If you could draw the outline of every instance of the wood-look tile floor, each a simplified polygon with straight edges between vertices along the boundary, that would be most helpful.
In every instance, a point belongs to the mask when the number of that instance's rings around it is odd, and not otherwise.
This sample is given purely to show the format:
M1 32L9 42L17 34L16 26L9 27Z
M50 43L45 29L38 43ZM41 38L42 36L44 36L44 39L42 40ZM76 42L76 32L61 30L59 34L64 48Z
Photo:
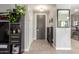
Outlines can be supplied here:
M55 50L55 48L51 46L50 45L46 40L35 40L33 41L29 50L29 52L25 52L24 54L77 54L78 53L79 55L79 41L73 39L71 40L72 42L72 50Z
M50 51L54 50L53 46L52 46L45 40L34 40L30 48L30 51Z
M50 54L48 53L53 53L54 49L55 50L53 46L52 46L45 40L34 40L32 44L31 45L30 50L29 48L29 52L26 53L36 53L41 54L39 53L43 54L42 53L48 54L46 53Z
M71 45L72 43L72 52L77 54L78 53L79 55L79 41L74 39L70 40L72 41Z

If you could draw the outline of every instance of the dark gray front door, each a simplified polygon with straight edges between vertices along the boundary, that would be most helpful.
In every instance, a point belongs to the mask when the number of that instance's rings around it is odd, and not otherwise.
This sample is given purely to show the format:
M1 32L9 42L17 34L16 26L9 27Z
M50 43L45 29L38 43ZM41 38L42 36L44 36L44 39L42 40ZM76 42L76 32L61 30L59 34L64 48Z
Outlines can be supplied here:
M45 15L37 15L37 39L45 39Z

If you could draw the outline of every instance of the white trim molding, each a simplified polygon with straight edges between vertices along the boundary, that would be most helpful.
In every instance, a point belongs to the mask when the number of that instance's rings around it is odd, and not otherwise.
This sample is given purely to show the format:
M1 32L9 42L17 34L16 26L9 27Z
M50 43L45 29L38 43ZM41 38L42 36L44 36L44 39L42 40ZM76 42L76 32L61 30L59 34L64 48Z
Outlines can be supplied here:
M56 50L71 50L71 48L58 48L57 46Z
M24 52L28 52L29 50L29 48L27 48L27 50L26 48Z
M25 49L25 52L28 52L30 48L33 41L32 39L32 41L29 45L27 49Z
M25 52L28 52L30 48L30 44L29 46L26 50L25 48Z

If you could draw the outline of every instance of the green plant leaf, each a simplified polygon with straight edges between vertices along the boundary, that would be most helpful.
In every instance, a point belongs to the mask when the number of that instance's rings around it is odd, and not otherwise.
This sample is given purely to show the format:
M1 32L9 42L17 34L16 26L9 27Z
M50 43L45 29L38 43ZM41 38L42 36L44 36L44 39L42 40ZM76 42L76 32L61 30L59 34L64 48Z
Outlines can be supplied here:
M26 11L24 6L21 6L16 4L15 7L15 11L16 9L15 13L12 9L7 9L8 14L8 18L11 23L13 23L17 21L17 19L18 19L25 14L25 10Z

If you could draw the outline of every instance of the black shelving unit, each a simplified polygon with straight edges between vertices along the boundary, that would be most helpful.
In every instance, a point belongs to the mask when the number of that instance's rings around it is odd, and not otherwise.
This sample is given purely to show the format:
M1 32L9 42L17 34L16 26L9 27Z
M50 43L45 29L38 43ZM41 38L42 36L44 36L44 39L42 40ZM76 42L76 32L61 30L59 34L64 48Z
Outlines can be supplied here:
M10 23L9 20L7 18L0 18L0 25L1 23L8 23L8 30L6 32L9 32L7 34L8 35L8 42L0 42L0 54L23 53L24 52L24 18L25 18L25 16L22 16L19 22L16 23ZM4 15L7 16L7 12L0 12L0 16L3 16ZM20 32L17 31L18 28ZM5 48L3 46L8 46ZM0 32L1 35L3 34ZM17 50L18 52L14 51ZM16 30L13 32L13 30ZM13 49L13 47L16 47ZM15 33L15 31L17 32ZM14 29L12 30L12 29ZM1 47L3 47L1 48ZM0 28L1 29L1 28ZM0 36L1 37L1 36ZM6 40L7 40L7 39Z
M0 25L2 23L8 23L8 35L9 39L8 37L8 42L4 42L6 41L2 42L1 40L0 45L0 54L16 54L14 53L18 54L22 53L22 48L23 50L22 46L22 42L21 35L22 37L21 33L22 35L21 28L21 24L19 23L10 23L9 21L5 20L0 20ZM3 34L1 33L0 31L1 35ZM7 24L5 24L5 25L6 25ZM6 32L7 32L7 31L6 30ZM15 32L14 33L14 31L15 31ZM8 47L5 47L6 46Z
M21 28L20 23L13 23L11 24L10 25L10 48L11 46L10 50L11 49L10 53L14 54L17 53L17 54L21 53Z

